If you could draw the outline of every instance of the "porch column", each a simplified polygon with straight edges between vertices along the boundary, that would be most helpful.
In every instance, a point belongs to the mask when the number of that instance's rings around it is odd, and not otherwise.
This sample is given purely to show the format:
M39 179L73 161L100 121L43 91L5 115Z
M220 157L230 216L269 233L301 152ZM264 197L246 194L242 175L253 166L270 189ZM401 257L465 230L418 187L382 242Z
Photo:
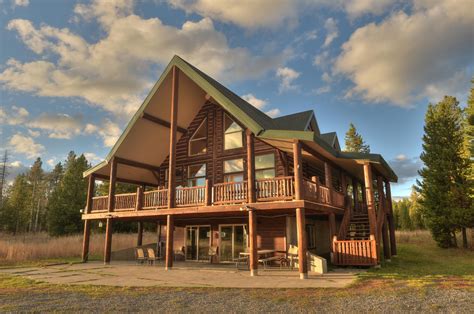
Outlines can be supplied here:
M294 163L295 193L295 200L299 200L303 199L303 190L302 192L303 184L302 159L301 144L298 140L295 140L293 144L293 157Z
M390 248L388 236L387 219L387 211L384 192L383 184L383 179L381 176L377 176L377 187L379 198L379 210L378 215L383 215L383 222L381 230L379 230L379 240L381 235L383 246L384 258L389 261L391 257Z
M111 258L111 254L112 234L112 220L111 218L107 218L106 223L105 243L104 254L104 264L106 264L110 263Z
M254 209L250 209L249 212L249 245L250 257L249 261L250 269L250 275L255 277L258 273L258 266L257 243L257 221L256 210Z
M167 219L166 238L166 254L165 269L169 271L172 267L173 263L173 241L174 221L174 217L171 215L167 215Z
M331 167L328 162L324 162L325 174L325 184L327 188L328 186L329 192L329 204L332 204L333 187L332 180L332 172Z
M108 205L108 212L113 212L115 208L115 196L116 184L117 164L117 160L113 156L111 163L110 171L109 184Z
M247 171L248 201L249 203L253 203L256 201L255 178L255 165L254 142L254 135L248 128L246 131L247 160Z
M176 200L175 198L176 186L176 152L177 130L178 99L178 90L179 74L177 66L173 66L172 71L172 80L171 103L170 133L169 163L168 178L168 208L174 208Z
M308 279L307 260L307 246L305 226L305 208L296 208L297 235L298 241L298 262L300 277L300 279Z
M389 227L390 241L391 255L393 256L397 255L397 251L395 233L395 227L393 215L391 192L390 184L389 180L386 180L385 183L386 195L388 206L388 213L389 211L388 217Z
M88 178L88 183L87 196L85 212L86 214L91 213L92 209L94 193L95 193L95 176L94 174L90 174Z
M330 246L331 258L332 261L332 256L334 248L333 243L337 235L336 218L334 213L329 213L328 217L329 223L330 242Z
M140 246L142 246L143 238L143 224L140 220L140 222L138 222L138 226L137 239L137 247Z
M82 258L82 262L84 263L88 261L90 236L90 222L91 224L90 220L86 220L88 219L84 220L84 234L83 241Z
M379 248L379 240L377 236L376 223L375 205L374 198L373 184L371 166L369 162L365 162L363 165L364 173L365 189L365 193L367 201L367 206L368 214L370 229L370 239L376 240L377 246L376 252L377 260L378 262Z

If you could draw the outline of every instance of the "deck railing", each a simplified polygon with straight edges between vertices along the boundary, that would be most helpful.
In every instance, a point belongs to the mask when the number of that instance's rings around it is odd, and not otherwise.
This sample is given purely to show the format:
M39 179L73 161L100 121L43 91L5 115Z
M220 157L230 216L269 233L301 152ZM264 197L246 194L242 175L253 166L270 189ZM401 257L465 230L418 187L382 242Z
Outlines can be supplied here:
M181 187L176 189L176 206L184 206L203 205L205 204L206 186L197 186L195 187Z
M376 241L374 240L337 240L333 241L333 263L337 265L366 266L377 265L376 245Z
M341 192L337 192L339 191L332 190L332 205L336 207L344 208L345 206L345 195Z
M213 204L227 204L242 203L247 201L247 181L243 181L241 182L228 182L215 184L213 187Z
M318 183L314 181L311 181L304 178L303 183L304 198L310 201L317 202L318 202Z
M285 177L277 177L273 178L256 180L256 195L257 201L263 201L292 200L294 196L294 176L287 176Z
M124 194L117 194L115 197L115 210L129 210L134 209L136 205L137 195L136 193L126 193Z
M319 197L318 201L325 204L330 204L330 191L328 187L321 185L319 185Z
M144 209L159 208L164 208L168 206L168 199L167 192L168 194L168 189L161 189L157 190L147 191L143 193L143 204L142 208Z
M97 196L92 198L92 207L91 211L93 212L96 211L100 211L107 210L108 206L108 196Z

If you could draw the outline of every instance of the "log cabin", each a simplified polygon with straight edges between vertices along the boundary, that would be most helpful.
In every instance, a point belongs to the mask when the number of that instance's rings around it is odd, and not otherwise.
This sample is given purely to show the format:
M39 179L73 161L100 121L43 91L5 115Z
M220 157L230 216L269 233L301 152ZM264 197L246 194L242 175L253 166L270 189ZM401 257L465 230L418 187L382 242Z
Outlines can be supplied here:
M106 223L104 261L110 263L113 225L117 221L133 221L139 224L137 245L141 245L142 223L151 221L162 227L166 270L172 268L174 252L182 248L186 261L208 260L209 247L217 247L217 254L211 260L214 264L236 261L243 252L247 252L250 275L257 275L259 249L286 253L291 245L297 248L299 278L308 278L307 256L309 252L328 258L335 265L374 266L396 254L390 183L398 181L396 175L380 154L342 152L336 133L321 133L314 112L307 111L274 118L269 117L215 80L178 56L175 55L104 161L86 171L83 176L89 179L87 203L82 216L84 221L83 262L88 258L91 221L98 220ZM117 181L137 185L136 193L115 194ZM109 191L107 196L95 196L96 180L109 180Z

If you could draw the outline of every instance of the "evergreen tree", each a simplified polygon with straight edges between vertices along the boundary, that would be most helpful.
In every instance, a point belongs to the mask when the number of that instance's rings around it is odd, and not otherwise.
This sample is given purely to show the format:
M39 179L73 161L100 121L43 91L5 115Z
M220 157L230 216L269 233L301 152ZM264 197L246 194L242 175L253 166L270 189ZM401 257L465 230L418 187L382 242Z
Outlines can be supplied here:
M460 217L464 210L466 194L465 195L467 165L463 156L463 143L462 112L458 101L453 97L446 96L443 100L436 105L430 104L426 112L423 141L423 151L420 158L424 163L424 167L419 171L422 181L418 182L421 193L422 214L435 240L440 247L450 247L457 246L455 232L459 228Z
M2 213L2 229L8 232L16 233L28 231L27 230L29 219L28 211L31 199L30 188L26 175L20 174L15 179L13 184L8 192L9 197L3 212Z
M49 200L48 211L48 217L49 233L55 236L79 232L82 227L80 210L84 209L86 201L87 182L83 177L83 172L89 168L86 158L82 155L77 157L74 152L70 152L65 165L64 173L61 178L57 187L53 191Z
M8 175L8 169L7 165L8 161L8 152L6 149L0 163L0 209L3 205L4 192L5 188L6 178Z
M410 195L409 202L409 212L411 227L414 229L425 229L420 202L420 195L415 188L414 186Z
M370 146L364 142L363 138L362 137L357 131L353 123L350 123L349 129L346 133L345 138L345 151L350 152L355 152L370 153Z
M28 231L38 231L38 225L40 216L42 209L45 205L45 195L46 189L44 172L42 168L42 163L41 158L38 157L32 166L27 174L28 181L31 187L30 212Z

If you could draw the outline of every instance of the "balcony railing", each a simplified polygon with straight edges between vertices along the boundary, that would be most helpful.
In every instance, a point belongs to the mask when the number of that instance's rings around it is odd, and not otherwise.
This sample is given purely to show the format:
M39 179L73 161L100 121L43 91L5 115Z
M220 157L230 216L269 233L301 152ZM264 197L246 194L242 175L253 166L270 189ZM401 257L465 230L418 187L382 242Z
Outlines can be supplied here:
M206 186L188 187L176 187L176 207L195 206L222 205L240 204L248 202L248 185L247 181L218 183L212 186L206 181ZM114 210L120 211L135 210L144 210L166 208L168 205L168 189L160 188L160 189L144 192L139 188L136 193L117 194L115 197L115 206ZM255 196L257 202L282 201L292 201L295 197L295 181L293 176L286 176L266 179L260 179L255 181ZM302 192L304 200L330 205L341 208L345 207L344 195L336 191L332 191L327 187L317 181L303 180ZM91 212L100 212L108 209L108 196L92 197Z

